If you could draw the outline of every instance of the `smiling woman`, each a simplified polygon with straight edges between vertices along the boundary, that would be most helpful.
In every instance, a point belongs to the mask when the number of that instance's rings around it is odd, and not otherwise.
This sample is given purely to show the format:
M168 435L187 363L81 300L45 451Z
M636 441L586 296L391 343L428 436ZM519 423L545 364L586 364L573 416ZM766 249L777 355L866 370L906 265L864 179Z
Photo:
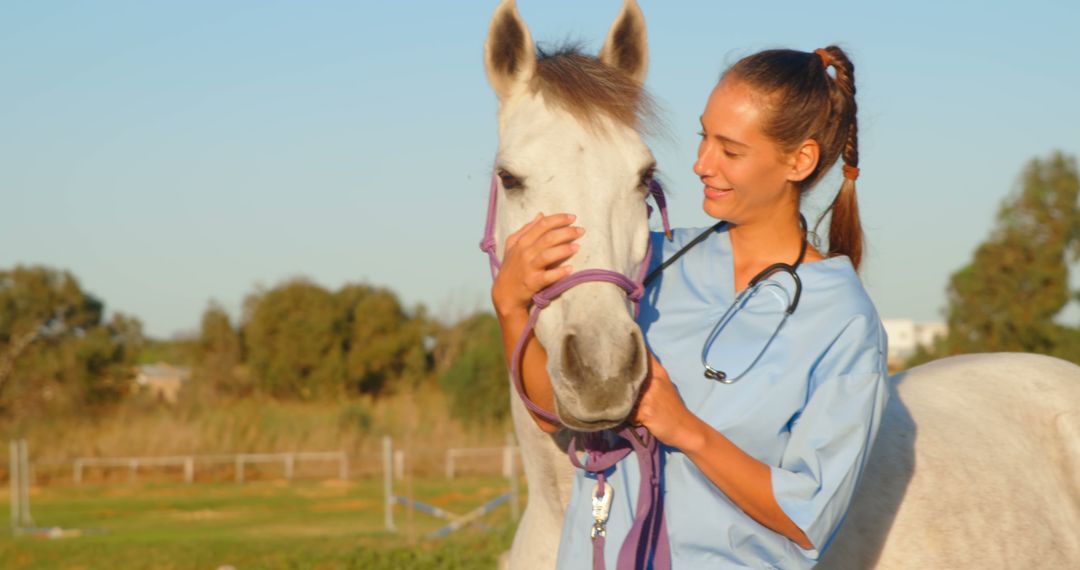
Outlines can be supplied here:
M849 164L857 162L851 65L838 47L814 51L772 50L747 57L728 70L712 92L701 118L702 137L694 170L703 183L705 213L722 221L707 230L676 229L671 245L654 233L655 267L665 258L679 258L648 287L638 320L650 349L650 372L633 418L665 445L663 476L666 528L671 547L634 560L635 567L699 568L707 566L805 568L813 566L832 540L850 504L888 400L884 355L886 339L880 320L856 273L862 247L851 176L832 207L847 210L832 223L829 250L824 254L810 245L799 212L801 198L842 153ZM580 472L570 499L560 547L559 567L574 568L597 545L585 535L594 518L588 498L598 492L601 481ZM609 545L631 532L635 502L632 492L626 501L616 502L606 523ZM624 461L605 475L604 484L619 489L636 489L644 476L636 462ZM744 371L729 379L703 363ZM624 554L608 546L603 557L623 565ZM714 335L717 320L724 321L729 334ZM778 291L787 302L760 301ZM834 78L826 72L829 66L845 66ZM769 290L749 285L769 283Z

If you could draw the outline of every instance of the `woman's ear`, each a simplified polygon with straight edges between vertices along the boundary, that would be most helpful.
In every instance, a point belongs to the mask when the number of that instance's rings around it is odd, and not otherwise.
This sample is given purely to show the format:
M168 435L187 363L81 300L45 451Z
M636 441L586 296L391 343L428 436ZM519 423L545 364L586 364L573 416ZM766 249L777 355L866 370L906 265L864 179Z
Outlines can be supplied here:
M820 148L817 142L813 139L806 139L790 156L790 160L791 169L786 179L795 182L800 182L807 178L816 168L820 159Z

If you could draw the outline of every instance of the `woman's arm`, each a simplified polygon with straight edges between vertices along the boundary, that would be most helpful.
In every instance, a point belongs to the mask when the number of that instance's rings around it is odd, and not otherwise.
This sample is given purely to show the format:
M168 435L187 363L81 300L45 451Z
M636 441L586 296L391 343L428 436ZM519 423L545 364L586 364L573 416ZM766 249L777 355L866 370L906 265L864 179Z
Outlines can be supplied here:
M713 483L754 520L791 540L802 548L808 550L815 548L805 534L780 507L773 492L770 466L747 454L719 432L689 412L691 419L688 423L684 437L686 441L682 446L675 445L688 456L709 480Z
M528 340L523 349L521 365L522 382L525 393L532 402L549 413L554 413L554 399L550 378L546 370L547 353L531 331ZM506 360L509 365L515 347L528 319L528 312L524 310L517 310L510 313L498 315L502 333L502 337ZM558 425L552 424L529 409L529 413L540 428L547 433L553 433L560 429Z
M511 364L513 352L527 322L532 295L572 272L571 266L561 264L578 250L578 245L571 242L585 233L583 228L570 226L576 217L570 214L557 214L549 216L539 215L507 238L503 261L492 288L492 300L501 329L506 363ZM554 413L554 398L550 378L546 370L547 354L531 331L522 352L521 371L523 389L530 400L549 413ZM560 426L546 421L529 409L530 414L543 432L554 433Z
M635 414L635 421L648 428L653 435L666 444L682 451L691 459L704 475L749 516L761 524L788 538L806 550L815 548L805 534L781 509L772 490L770 466L744 452L722 434L701 420L686 408L666 372L650 352L650 377Z

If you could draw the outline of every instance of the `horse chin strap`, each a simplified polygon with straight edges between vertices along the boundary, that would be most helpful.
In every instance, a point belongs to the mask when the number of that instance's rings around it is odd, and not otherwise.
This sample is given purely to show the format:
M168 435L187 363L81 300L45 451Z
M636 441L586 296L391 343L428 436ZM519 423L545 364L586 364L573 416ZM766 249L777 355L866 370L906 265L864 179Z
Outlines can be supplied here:
M604 550L604 529L611 500L611 488L606 482L606 471L632 452L637 455L640 471L640 482L636 511L631 529L619 552L617 570L651 567L660 570L670 569L670 553L660 483L660 450L658 441L643 427L624 426L610 431L619 437L618 443L611 444L605 432L585 434L582 442L589 459L584 465L577 457L578 434L572 435L567 451L570 460L575 467L597 474L596 495L593 500L596 523L593 528L593 568L601 570L605 569ZM634 317L638 315L647 270L652 254L651 238L635 281L616 271L600 269L587 269L568 275L535 294L527 323L516 343L511 360L510 369L514 387L526 407L537 416L555 425L562 425L557 416L539 407L525 395L520 370L523 349L541 311L568 289L585 282L607 282L621 287L634 304ZM502 264L496 254L494 228L498 188L497 178L493 173L483 239L479 248L488 254L493 280ZM666 238L672 239L663 189L654 179L649 186L649 192L659 208ZM596 507L606 500L606 506L599 512ZM653 208L647 204L648 216Z

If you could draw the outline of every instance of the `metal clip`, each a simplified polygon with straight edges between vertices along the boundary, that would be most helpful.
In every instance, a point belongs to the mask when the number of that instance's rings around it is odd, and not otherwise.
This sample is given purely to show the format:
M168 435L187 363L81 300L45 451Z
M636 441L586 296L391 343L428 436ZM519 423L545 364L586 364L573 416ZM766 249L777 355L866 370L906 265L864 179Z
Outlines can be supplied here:
M591 538L594 539L598 537L606 537L606 531L604 523L599 522L595 522L592 528L591 533Z
M591 532L591 538L595 539L597 536L606 537L606 523L608 519L612 502L613 492L611 485L605 482L603 486L603 493L599 497L594 491L592 502L592 509L594 521ZM596 491L601 490L598 484Z

